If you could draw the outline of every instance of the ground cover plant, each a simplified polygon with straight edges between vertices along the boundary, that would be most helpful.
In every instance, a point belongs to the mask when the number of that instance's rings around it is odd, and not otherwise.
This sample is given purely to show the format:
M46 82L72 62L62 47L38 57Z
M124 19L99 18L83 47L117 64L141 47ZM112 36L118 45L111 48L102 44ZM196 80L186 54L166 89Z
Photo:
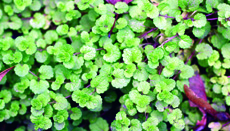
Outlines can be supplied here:
M230 117L228 113L230 104L230 71L230 0L74 0L0 0L0 114L1 130L31 131L51 130L66 131L70 130L83 131L89 130L96 131L139 131L144 130L148 131L213 130L230 130L228 124Z

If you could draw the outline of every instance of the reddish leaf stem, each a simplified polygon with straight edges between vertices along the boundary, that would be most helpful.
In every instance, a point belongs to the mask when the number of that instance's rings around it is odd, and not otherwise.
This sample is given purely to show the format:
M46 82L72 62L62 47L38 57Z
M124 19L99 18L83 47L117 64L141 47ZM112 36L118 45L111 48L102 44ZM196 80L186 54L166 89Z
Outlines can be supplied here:
M118 14L117 13L112 27L110 31L109 32L108 36L110 39L112 31L115 26L115 22L116 22L118 18Z
M207 19L208 21L217 20L219 19L217 18L211 18Z
M159 28L153 28L143 34L139 36L138 37L138 38L142 38L146 36L148 34L152 32L157 29Z

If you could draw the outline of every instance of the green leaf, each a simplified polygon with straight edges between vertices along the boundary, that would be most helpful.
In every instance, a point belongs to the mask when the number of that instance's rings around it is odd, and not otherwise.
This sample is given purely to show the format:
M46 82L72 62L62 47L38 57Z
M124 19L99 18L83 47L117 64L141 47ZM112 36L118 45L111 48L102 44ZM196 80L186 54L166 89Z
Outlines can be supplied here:
M134 38L135 35L129 27L125 27L125 28L119 30L116 37L118 42L122 43L125 39L130 38Z
M161 101L163 101L168 104L170 104L174 101L174 97L172 93L168 91L164 90L165 91L161 92L157 95L157 99Z
M202 39L208 35L211 29L211 27L210 22L207 22L206 25L200 28L198 28L194 27L192 31L195 37L200 38Z
M124 51L122 55L124 62L124 63L128 64L132 64L132 62L138 63L141 62L142 58L142 54L140 50L137 48L127 48L125 49L124 50Z
M22 64L17 64L14 69L15 73L19 76L22 77L26 76L29 72L29 66L26 64L20 65Z
M211 42L213 45L215 47L219 49L226 43L228 42L228 40L224 38L221 34L218 33L214 35L211 37Z
M84 54L84 59L87 60L92 60L96 55L96 49L92 47L89 46L85 46L85 45L81 47L80 52Z
M183 9L181 10L190 12L194 11L198 9L200 4L200 3L204 2L201 0L179 0L178 3L178 5Z
M130 123L131 123L130 126L131 124L130 128L130 131L138 131L142 130L141 122L137 119L132 119Z
M208 64L211 66L213 66L219 58L219 52L215 50L214 50L210 57L208 59Z
M41 2L39 0L35 0L31 2L33 3L29 6L32 11L39 11L42 6Z
M226 43L228 44L224 44L221 49L221 54L222 54L224 58L229 59L230 59L230 52L229 51L230 47L230 43Z
M37 29L42 28L45 26L46 22L45 16L40 13L35 13L33 19L29 19L31 20L29 21L31 26L34 28L39 28Z
M52 127L52 123L50 119L46 117L41 115L42 116L34 116L32 115L30 116L31 122L35 124L34 126L35 130L38 130L40 128L46 130Z
M4 110L5 104L4 100L0 99L0 107L1 111L3 108Z
M162 29L164 29L167 25L167 21L165 17L161 16L155 18L154 17L153 22L157 28Z
M45 34L44 36L45 40L47 43L47 44L51 44L57 40L58 39L58 35L56 31L54 30L48 30Z
M39 70L40 76L39 78L42 79L51 79L52 78L54 73L53 72L53 68L50 66L46 65L43 65L39 68L38 72Z
M106 43L105 45L104 43L104 48L107 52L103 57L104 60L111 63L114 62L116 62L119 58L120 60L121 54L121 53L119 49L116 45L112 45L111 43Z
M200 44L198 44L195 49L198 53L197 56L198 59L200 60L207 59L210 55L211 57L211 55L213 51L212 47L208 44L202 43Z
M226 99L226 104L229 105L230 105L230 96L228 96L224 99Z
M71 108L72 114L71 113L70 117L72 120L77 120L81 118L82 116L82 112L79 108L75 107L73 108Z
M193 23L195 27L200 28L206 25L207 21L206 16L204 14L198 13L194 16L194 20L195 20Z
M159 131L159 129L155 126L158 125L159 122L157 118L155 117L150 117L146 120L148 121L143 122L142 125L145 130L152 130Z
M67 108L69 104L66 98L61 95L59 95L55 97L55 104L53 105L54 109L59 110L63 110L67 109Z
M182 49L189 48L192 44L192 39L187 35L184 35L180 36L181 41L180 39L179 44L180 48L184 48Z
M31 91L35 94L40 94L46 91L47 91L48 87L49 87L49 83L47 81L43 80L37 81L33 79L30 81L30 87Z
M131 19L130 21L129 19L129 25L128 26L135 32L140 33L145 31L145 29L144 22L146 21L139 21L135 19Z
M147 16L153 19L154 18L158 17L159 15L159 11L157 7L152 4L148 2L146 3L144 3L145 9L146 11L147 9L146 13L147 11Z
M137 88L139 92L142 92L144 94L148 94L150 90L150 83L146 82L147 81L143 81L139 83Z
M39 63L43 63L47 60L49 56L46 50L41 51L43 52L37 51L35 54L35 58Z
M14 4L16 5L17 9L21 10L21 11L25 9L25 7L31 5L32 1L33 0L14 0Z
M212 12L215 7L216 9L219 3L219 1L213 0L207 0L205 6L206 4L206 7L207 11Z
M113 71L113 76L114 74L115 79L113 79L111 83L113 87L118 88L122 88L126 86L127 86L130 81L130 79L129 78L125 78L124 75L124 70L122 69L117 69Z
M65 125L65 122L60 123L54 122L54 125L55 129L60 130L64 129Z
M116 22L115 28L116 27L118 29L122 29L127 26L128 23L126 19L124 18L119 18Z
M194 75L194 71L192 67L188 65L184 65L181 70L180 76L182 79L186 79L190 78Z
M67 24L62 24L64 25L59 25L56 30L59 35L64 35L68 33L69 27Z
M99 117L95 120L94 121L92 124L91 122L89 126L90 130L99 131L108 131L109 129L109 123L108 125L107 121L100 117Z
M92 79L90 83L91 87L95 87L96 88L96 92L99 94L103 93L108 90L109 85L108 78L105 76L100 75L96 76L96 77Z
M138 67L137 65L138 70L137 68L134 73L133 78L139 81L146 81L147 80L149 75L146 69L146 64L142 62L143 63L138 63Z
M136 68L136 65L134 64L128 64L126 67L124 74L124 76L128 78L132 77L134 72L135 72Z
M124 2L117 2L115 5L116 10L115 11L116 13L121 14L127 12L129 8L128 5Z
M0 98L2 98L5 103L9 103L11 101L12 97L12 93L10 91L3 89L5 90L1 90L0 94Z

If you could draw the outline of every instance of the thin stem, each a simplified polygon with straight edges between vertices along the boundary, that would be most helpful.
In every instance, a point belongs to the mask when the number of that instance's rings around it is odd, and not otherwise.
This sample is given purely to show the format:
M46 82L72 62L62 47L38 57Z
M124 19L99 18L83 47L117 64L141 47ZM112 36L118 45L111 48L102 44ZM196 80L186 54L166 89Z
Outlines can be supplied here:
M206 20L210 21L213 20L218 20L218 18L210 18Z
M96 49L96 51L103 50L105 50L103 48L100 48Z
M186 61L185 64L187 64L190 59L195 55L195 49Z
M84 88L86 88L90 87L90 83L89 85Z
M148 60L148 58L147 58L142 62L147 62Z
M209 16L210 16L218 12L219 11L215 11L214 13L207 14L206 17Z
M197 11L197 10L193 12L189 17L190 17L196 13Z
M80 52L76 52L78 53L74 53L73 55L77 55L82 53Z
M204 39L200 39L199 43L197 44L200 44L203 40Z
M147 121L148 117L149 114L147 113L148 114L144 116L146 117L145 121Z
M167 40L163 42L160 46L161 47L163 47L165 43L169 42L170 41L179 35L177 34L171 37L167 38Z
M173 78L174 81L181 72L180 70Z
M38 77L36 78L40 79L37 75L30 71L29 71L32 75Z
M72 96L70 95L65 97L66 99Z
M112 27L110 31L109 32L108 36L110 39L112 31L115 25L115 21L116 22L118 18L118 14L117 13Z
M159 28L153 28L143 34L137 37L139 38L143 38L143 37L157 29Z
M157 38L164 35L165 34L161 33L155 37L154 40L155 42L157 39Z
M166 18L174 18L176 17L172 17L167 15L163 15L159 14L159 16L162 16Z
M188 17L182 19L186 20L191 19L193 22L194 20L194 18L186 18Z
M160 64L158 72L159 76L162 72L163 68L162 64Z

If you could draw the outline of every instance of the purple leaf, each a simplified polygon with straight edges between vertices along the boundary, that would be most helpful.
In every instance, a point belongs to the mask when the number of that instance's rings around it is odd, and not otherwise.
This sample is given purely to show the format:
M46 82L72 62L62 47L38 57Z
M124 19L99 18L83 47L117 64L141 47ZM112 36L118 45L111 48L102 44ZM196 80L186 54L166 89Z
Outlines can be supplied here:
M118 2L124 2L128 4L129 3L133 1L134 0L106 0L107 2L114 5Z
M201 98L205 101L207 101L207 98L205 90L204 84L199 74L197 74L197 75L190 78L189 81L190 84L189 85L191 90L195 93L197 97ZM189 102L191 107L197 107L197 105L190 101Z
M14 67L11 67L5 70L0 73L0 82L4 76L12 69L16 66L12 66Z

